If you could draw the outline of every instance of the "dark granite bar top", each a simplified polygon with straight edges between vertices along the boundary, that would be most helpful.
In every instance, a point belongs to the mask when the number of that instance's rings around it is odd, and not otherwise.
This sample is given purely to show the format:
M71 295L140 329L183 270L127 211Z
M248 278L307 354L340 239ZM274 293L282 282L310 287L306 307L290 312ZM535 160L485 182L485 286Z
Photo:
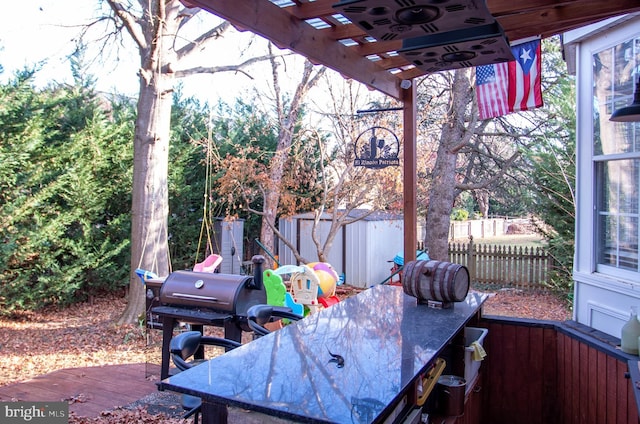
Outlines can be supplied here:
M382 411L398 401L403 393L411 390L419 374L425 371L450 341L479 309L487 296L472 293L449 309L434 309L418 303L416 298L404 294L402 287L379 285L225 354L162 381L159 388L200 396L208 402L240 407L295 421L321 423L371 423L381 421L388 411ZM341 368L331 354L340 355L345 362Z

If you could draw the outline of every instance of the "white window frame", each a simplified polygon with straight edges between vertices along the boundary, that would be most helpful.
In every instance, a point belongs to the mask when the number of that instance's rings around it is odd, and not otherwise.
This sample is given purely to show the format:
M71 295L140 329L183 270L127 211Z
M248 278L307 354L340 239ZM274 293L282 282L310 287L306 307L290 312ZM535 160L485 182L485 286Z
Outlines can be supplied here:
M636 290L640 288L640 273L598 263L597 234L598 226L596 164L606 159L640 157L640 151L622 155L594 155L594 147L593 85L594 87L593 60L595 54L634 38L640 37L640 28L637 17L631 17L628 22L618 21L612 26L601 28L597 37L591 34L577 45L578 111L577 151L578 159L577 177L576 256L574 263L574 274L577 280L590 275L596 278L601 274L602 282L614 287L620 282L621 288Z

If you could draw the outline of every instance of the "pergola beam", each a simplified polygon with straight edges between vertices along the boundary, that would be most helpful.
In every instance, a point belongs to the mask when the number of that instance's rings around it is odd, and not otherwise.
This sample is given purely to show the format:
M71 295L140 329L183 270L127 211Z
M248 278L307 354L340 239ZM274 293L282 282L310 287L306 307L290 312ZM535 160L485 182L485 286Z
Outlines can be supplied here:
M325 32L316 29L303 20L296 19L293 15L269 1L261 0L187 0L188 5L202 8L222 18L243 29L249 30L271 41L280 48L291 50L308 58L312 63L324 65L340 73L345 77L359 81L371 88L397 99L401 98L400 80L391 73L377 65L369 59L358 54L357 50L349 48L327 36Z

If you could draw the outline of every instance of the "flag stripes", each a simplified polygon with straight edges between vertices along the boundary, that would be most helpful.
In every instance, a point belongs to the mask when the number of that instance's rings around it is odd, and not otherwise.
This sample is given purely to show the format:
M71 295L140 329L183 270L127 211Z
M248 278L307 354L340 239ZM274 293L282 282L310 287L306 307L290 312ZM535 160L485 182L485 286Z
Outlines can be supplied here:
M516 60L512 61L476 67L476 91L479 115L480 120L488 119L514 112L529 110L543 105L541 85L541 47L540 40L534 40L511 47Z

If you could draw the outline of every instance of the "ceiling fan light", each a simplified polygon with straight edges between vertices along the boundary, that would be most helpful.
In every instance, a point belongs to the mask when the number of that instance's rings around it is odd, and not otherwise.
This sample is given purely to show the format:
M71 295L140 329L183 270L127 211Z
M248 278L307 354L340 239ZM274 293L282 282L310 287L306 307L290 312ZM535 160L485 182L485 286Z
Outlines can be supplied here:
M370 36L380 41L400 40L465 28L471 28L478 27L495 22L495 18L488 9L484 0L343 0L331 6Z
M441 16L441 12L437 7L429 6L413 6L403 9L399 9L396 13L395 18L398 23L409 25L417 25L431 22L437 19Z
M467 28L403 40L402 48L397 53L418 68L429 73L461 68L484 65L509 61L514 59L508 40L498 22L474 28Z

